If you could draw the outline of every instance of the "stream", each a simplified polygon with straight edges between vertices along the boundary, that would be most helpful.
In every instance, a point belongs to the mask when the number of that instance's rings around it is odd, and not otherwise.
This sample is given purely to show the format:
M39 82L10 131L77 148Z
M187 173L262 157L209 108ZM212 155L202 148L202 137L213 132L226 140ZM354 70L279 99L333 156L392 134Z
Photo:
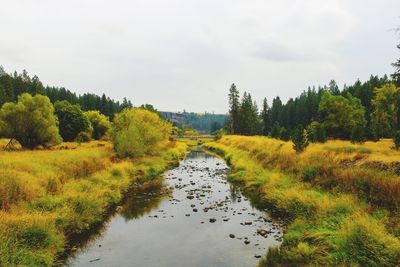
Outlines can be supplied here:
M180 166L166 172L165 179L157 179L153 182L142 185L130 192L121 209L98 229L78 242L79 244L65 261L65 266L127 266L150 267L233 267L256 266L260 257L266 253L268 247L280 245L282 238L282 223L273 219L267 211L257 209L251 201L241 194L240 189L226 182L229 169L224 161L201 152L191 152L185 160L181 161Z

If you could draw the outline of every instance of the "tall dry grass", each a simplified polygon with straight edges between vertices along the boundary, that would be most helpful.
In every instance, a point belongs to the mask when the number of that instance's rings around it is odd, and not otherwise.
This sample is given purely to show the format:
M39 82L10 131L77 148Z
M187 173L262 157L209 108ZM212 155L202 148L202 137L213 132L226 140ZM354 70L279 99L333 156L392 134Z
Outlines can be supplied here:
M342 141L331 141L325 144L313 144L300 154L294 151L291 143L263 137L226 136L217 141L205 144L209 149L222 156L232 165L233 171L230 178L243 184L246 189L258 194L264 203L287 219L289 224L283 243L279 249L271 249L268 253L267 258L260 262L260 266L396 266L400 264L399 196L398 185L399 178L390 167L383 171L384 166L392 166L400 156L399 152L391 150L387 140L377 144L369 142L363 146L358 146ZM368 164L379 160L380 163Z
M186 144L170 142L163 144L162 152L155 156L146 156L138 158L133 161L116 159L110 143L98 141L79 145L74 143L65 143L50 150L0 152L0 266L51 266L55 264L57 254L63 251L68 241L68 237L85 231L95 224L100 223L109 210L118 205L124 194L134 183L155 177L167 168L169 164L175 163L186 151Z

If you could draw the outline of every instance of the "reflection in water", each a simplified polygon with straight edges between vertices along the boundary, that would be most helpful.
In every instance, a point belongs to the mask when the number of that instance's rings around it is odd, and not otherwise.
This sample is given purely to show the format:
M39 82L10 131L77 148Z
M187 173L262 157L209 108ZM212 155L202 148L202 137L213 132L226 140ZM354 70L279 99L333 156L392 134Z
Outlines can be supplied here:
M162 267L208 267L212 266L221 267L234 266L238 267L255 266L260 256L265 253L268 247L280 244L282 233L281 223L274 221L267 212L255 208L248 198L244 197L239 189L227 182L227 176L228 168L222 160L200 152L193 152L178 167L166 172L165 177L138 187L129 194L118 213L111 217L104 227L85 240L80 240L80 246L75 254L70 256L65 265L72 266L129 266Z
M131 192L122 206L120 213L127 221L134 219L137 219L149 213L153 210L159 208L161 201L168 196L168 191L165 186L161 179L157 179L153 181L142 185L137 187Z

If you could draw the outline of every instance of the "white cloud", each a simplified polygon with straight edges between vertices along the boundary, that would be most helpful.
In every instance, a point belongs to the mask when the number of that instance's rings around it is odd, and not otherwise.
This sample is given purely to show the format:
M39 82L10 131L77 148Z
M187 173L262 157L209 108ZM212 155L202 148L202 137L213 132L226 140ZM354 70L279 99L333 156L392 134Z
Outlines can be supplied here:
M295 96L308 85L322 83L334 77L340 82L352 82L355 74L367 77L371 73L381 73L390 71L390 63L396 56L394 34L382 30L394 26L390 22L395 22L400 4L393 0L379 2L356 0L356 4L343 0L251 0L178 0L94 1L15 0L3 3L0 12L0 64L10 71L26 69L31 73L37 74L46 83L65 86L79 92L89 91L107 94L118 99L127 96L136 104L151 103L164 110L188 110L225 112L227 108L226 92L232 82L236 82L242 90L249 90L258 99L280 95L284 98ZM373 35L379 35L380 44L379 50L365 42L367 34L371 24L375 26ZM367 64L361 60L361 56L368 57L372 54L380 54L373 63ZM376 13L385 14L385 18L370 17ZM382 52L382 47L393 47Z

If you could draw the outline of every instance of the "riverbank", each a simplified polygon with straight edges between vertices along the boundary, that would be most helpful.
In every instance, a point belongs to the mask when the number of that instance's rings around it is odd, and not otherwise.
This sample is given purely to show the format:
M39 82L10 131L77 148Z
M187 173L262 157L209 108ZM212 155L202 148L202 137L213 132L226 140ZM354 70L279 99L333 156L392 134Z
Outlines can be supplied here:
M168 168L171 164L175 164L185 155L187 146L179 142L169 142L164 144L162 151L159 155L140 157L133 160L121 160L117 159L109 142L92 142L83 144L65 143L50 150L0 152L0 266L51 266L55 264L57 255L63 252L69 237L86 231L95 225L101 222L109 211L117 207L124 195L134 184L153 179Z
M241 194L240 188L227 182L227 177L229 169L223 160L201 152L190 152L180 164L164 173L155 186L149 186L147 190L133 190L129 192L116 213L111 217L100 231L94 233L87 240L79 243L76 250L66 261L66 266L87 266L92 263L99 267L118 266L177 267L191 267L229 266L242 267L255 266L266 249L280 244L283 229L281 222L271 218L269 212L264 209L258 209L253 201Z
M341 265L368 266L395 266L400 264L399 195L399 178L396 173L396 162L400 158L400 154L391 150L387 141L376 143L368 143L362 146L352 145L348 142L334 141L324 144L311 145L304 153L296 154L291 147L291 143L262 137L225 136L219 140L205 144L206 148L224 157L233 169L230 179L259 195L263 202L277 212L288 221L289 225L280 248L269 249L268 255L259 266L297 266L312 265L335 266Z

